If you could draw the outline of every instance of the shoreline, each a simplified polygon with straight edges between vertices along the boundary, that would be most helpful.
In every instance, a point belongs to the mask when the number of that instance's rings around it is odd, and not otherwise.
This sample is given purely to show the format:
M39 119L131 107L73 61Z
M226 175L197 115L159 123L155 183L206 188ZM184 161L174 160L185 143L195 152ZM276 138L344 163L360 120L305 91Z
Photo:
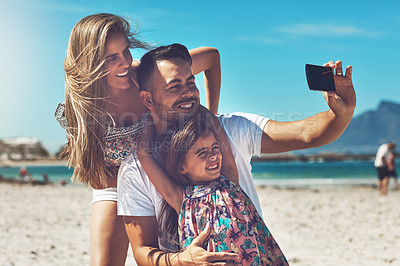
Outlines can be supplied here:
M286 179L253 179L256 187L261 189L266 187L270 187L279 189L314 188L342 187L365 188L377 188L377 178L366 178L362 179L358 178L340 178L336 179L328 178L292 179L288 178ZM39 185L49 185L60 184L56 181L65 180L67 179L54 180L50 179L47 184L41 179L33 179L29 181L22 181L19 177L15 177L3 176L0 173L0 184L4 183L7 184L30 185L32 186ZM64 185L66 184L74 186L78 186L83 185L78 183L71 183L67 181ZM389 182L389 188L395 188L395 185L391 178Z
M305 154L284 153L279 154L271 154L263 155L259 157L253 157L252 161L278 162L281 161L305 161L314 162L312 161L321 162L332 162L353 160L354 161L369 161L374 160L376 154L348 154L326 153L303 155ZM67 159L58 159L53 156L51 157L43 158L31 160L18 160L0 159L0 167L32 166L62 166L67 164ZM399 153L396 157L400 157Z

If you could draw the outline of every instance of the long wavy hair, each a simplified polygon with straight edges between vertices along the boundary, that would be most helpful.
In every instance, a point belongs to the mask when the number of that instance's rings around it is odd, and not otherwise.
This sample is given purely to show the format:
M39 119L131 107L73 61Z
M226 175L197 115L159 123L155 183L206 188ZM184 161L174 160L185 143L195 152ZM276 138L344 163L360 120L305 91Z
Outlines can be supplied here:
M207 123L207 117L206 113L199 111L193 118L182 126L182 121L172 124L164 133L160 135L158 151L160 162L173 182L179 185L183 188L192 184L189 178L180 172L185 161L185 158L188 151L200 137L210 133L215 134L211 123ZM163 199L161 210L160 212L159 227L164 232L173 239L177 239L178 216L175 210Z
M123 18L112 14L102 13L84 17L73 27L69 40L64 63L65 77L65 114L68 124L68 144L62 155L68 157L68 166L74 167L72 181L77 181L96 188L107 186L109 178L116 174L117 169L108 168L105 163L103 151L103 136L106 122L110 116L106 111L105 107L109 94L106 76L108 72L105 67L106 57L106 41L109 35L118 32L124 34L132 48L147 48L146 44L136 39L136 28L134 32L131 31L129 22Z

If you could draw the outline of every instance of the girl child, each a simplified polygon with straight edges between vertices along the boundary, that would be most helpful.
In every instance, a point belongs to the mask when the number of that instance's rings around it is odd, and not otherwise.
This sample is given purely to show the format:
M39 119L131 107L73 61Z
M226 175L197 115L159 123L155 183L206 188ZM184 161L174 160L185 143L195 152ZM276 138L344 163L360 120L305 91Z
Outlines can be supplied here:
M164 199L160 222L161 230L174 237L178 231L181 250L185 249L207 226L211 226L211 233L205 247L208 251L225 252L233 252L240 255L243 265L288 265L285 257L251 201L240 187L221 175L222 157L219 144L211 127L207 123L202 111L180 129L170 129L160 136L157 149L160 162L170 177L162 173L148 175L151 180ZM157 168L156 161L149 156L144 156L140 153L139 158L145 170Z

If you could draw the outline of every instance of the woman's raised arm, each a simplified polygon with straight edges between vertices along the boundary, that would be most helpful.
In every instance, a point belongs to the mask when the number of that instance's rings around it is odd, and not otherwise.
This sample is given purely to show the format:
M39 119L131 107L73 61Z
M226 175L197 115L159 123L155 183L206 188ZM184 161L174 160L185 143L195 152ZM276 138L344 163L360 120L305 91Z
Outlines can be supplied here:
M220 94L221 80L221 75L220 56L218 51L216 48L208 47L198 47L200 48L191 49L189 52L192 58L192 68L193 76L201 72L204 72L204 80L206 100L206 107L214 114L218 113L219 98Z

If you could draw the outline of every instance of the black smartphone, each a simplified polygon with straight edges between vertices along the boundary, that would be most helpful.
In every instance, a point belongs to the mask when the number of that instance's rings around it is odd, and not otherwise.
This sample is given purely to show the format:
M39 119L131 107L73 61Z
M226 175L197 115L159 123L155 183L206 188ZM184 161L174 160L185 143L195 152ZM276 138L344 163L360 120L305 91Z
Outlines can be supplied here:
M307 81L310 90L327 91L336 91L333 74L332 69L329 67L325 67L316 65L306 64L305 68Z

